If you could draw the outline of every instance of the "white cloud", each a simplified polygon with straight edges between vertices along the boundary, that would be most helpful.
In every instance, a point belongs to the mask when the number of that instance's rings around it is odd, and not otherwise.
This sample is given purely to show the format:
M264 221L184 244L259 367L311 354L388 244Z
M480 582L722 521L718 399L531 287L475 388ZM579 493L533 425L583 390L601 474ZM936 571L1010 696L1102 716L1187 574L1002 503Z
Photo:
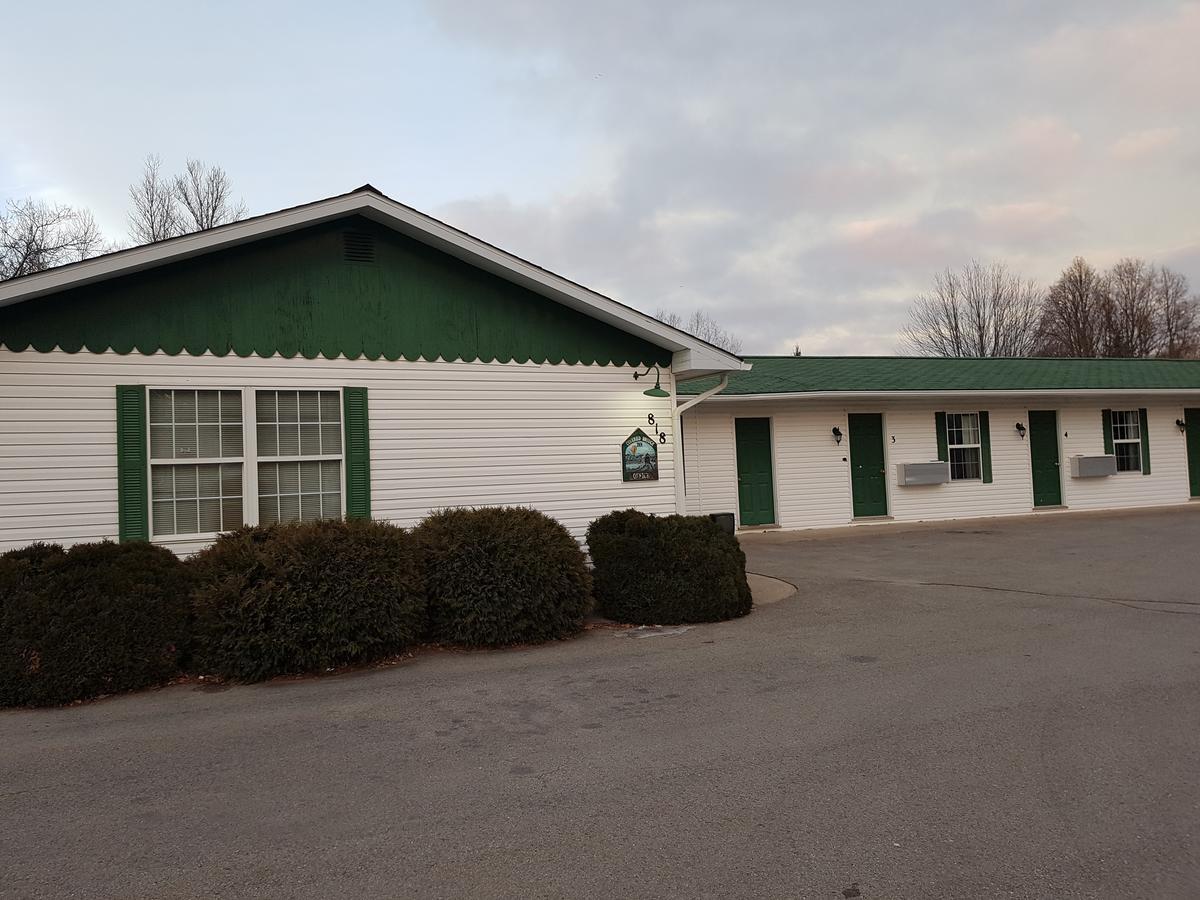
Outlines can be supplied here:
M1049 280L1077 253L1102 252L1116 240L1134 254L1162 246L1162 235L1140 232L1124 211L1155 197L1162 229L1177 227L1196 239L1195 190L1143 182L1139 198L1121 193L1130 176L1116 169L1135 154L1183 149L1183 135L1138 124L1147 89L1160 111L1185 95L1169 74L1192 71L1185 38L1197 20L1194 5L1167 5L1152 13L1113 3L1023 7L1021 19L932 1L916 8L803 12L783 3L746 16L728 5L700 2L683 18L651 5L573 8L528 0L492 17L479 17L476 3L460 0L438 6L446 31L518 53L534 46L558 54L552 83L526 85L531 97L586 96L592 128L614 149L604 183L506 218L493 201L456 203L452 212L499 242L517 239L536 257L588 283L596 281L643 309L704 307L746 337L746 348L786 352L795 338L821 352L890 351L908 298L926 286L934 271L973 259L1003 259L1028 276ZM1144 56L1160 39L1169 43L1152 76L1121 78L1117 100L1082 88L1088 77L1115 84L1094 49Z
M1200 2L1129 4L1123 17L1095 16L1069 20L1051 32L1048 37L1029 46L1026 59L1044 83L1047 101L1070 97L1121 112L1120 118L1181 112L1194 104L1196 83L1200 83L1200 54L1195 53L1200 41Z
M1115 159L1125 162L1139 162L1158 155L1178 142L1182 130L1177 127L1158 127L1129 132L1119 137L1111 146L1111 154Z

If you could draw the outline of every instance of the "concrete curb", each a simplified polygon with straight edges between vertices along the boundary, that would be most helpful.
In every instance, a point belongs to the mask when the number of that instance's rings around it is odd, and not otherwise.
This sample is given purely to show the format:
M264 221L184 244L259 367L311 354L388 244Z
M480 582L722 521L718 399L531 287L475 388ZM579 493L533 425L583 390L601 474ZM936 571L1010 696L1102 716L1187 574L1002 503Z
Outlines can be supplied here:
M754 606L763 606L772 604L791 597L798 592L798 588L789 582L769 576L753 573L747 573L747 579L752 595Z

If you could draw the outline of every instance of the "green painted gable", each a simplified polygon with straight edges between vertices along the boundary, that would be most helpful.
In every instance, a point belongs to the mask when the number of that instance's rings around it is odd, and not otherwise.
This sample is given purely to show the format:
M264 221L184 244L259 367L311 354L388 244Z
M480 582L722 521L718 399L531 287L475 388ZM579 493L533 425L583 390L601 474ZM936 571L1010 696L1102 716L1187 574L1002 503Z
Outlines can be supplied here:
M1200 390L1200 360L1011 358L822 357L748 357L752 370L730 374L729 384L721 395L779 394L821 392L962 391L1113 390ZM679 394L697 394L717 384L717 378L705 378L678 384Z
M670 363L672 353L375 223L358 217L331 223L0 308L0 342L11 349L117 352L260 355L428 359L637 365ZM374 238L374 261L347 259L346 233Z

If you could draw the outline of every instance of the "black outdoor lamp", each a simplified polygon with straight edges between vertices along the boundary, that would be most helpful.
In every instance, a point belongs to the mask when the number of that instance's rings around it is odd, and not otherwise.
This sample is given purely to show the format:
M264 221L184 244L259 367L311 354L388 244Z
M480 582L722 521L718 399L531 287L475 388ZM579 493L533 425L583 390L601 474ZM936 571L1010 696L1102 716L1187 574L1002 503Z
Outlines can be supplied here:
M656 380L654 387L643 391L644 396L663 398L671 397L669 393L661 388L661 375L658 365L650 365L645 372L640 373L636 371L633 375L635 381L641 377L645 377L649 375L651 369L655 370Z
M1187 424L1183 419L1177 419L1175 423L1180 430L1181 434L1186 432Z
M831 431L831 433L837 445L840 445L843 437L843 433L838 426L834 426Z
M1024 439L1027 431L1026 426L1020 422L1015 423L1015 429L1021 439Z

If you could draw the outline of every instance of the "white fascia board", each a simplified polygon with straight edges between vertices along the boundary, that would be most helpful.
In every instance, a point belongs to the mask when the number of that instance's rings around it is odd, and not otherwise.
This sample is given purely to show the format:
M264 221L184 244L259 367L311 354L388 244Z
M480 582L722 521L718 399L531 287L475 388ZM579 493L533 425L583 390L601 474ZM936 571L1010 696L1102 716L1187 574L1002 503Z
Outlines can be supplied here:
M633 309L510 254L402 204L370 191L360 191L131 250L115 253L0 284L0 306L31 300L40 296L220 250L349 215L361 215L543 296L672 352L674 374L690 376L749 369L742 359Z
M686 380L733 371L749 371L753 364L737 359L737 366L730 366L726 361L730 356L722 351L703 345L697 348L687 348L674 351L672 358L672 370L677 380Z
M749 394L718 394L705 402L752 402L786 400L800 401L811 400L839 400L849 402L868 400L941 399L974 398L1023 399L1029 398L1054 397L1070 398L1114 396L1118 397L1157 396L1200 396L1200 388L1191 389L1183 388L1140 388L1136 389L1039 389L1017 390L950 390L863 392L827 391Z

